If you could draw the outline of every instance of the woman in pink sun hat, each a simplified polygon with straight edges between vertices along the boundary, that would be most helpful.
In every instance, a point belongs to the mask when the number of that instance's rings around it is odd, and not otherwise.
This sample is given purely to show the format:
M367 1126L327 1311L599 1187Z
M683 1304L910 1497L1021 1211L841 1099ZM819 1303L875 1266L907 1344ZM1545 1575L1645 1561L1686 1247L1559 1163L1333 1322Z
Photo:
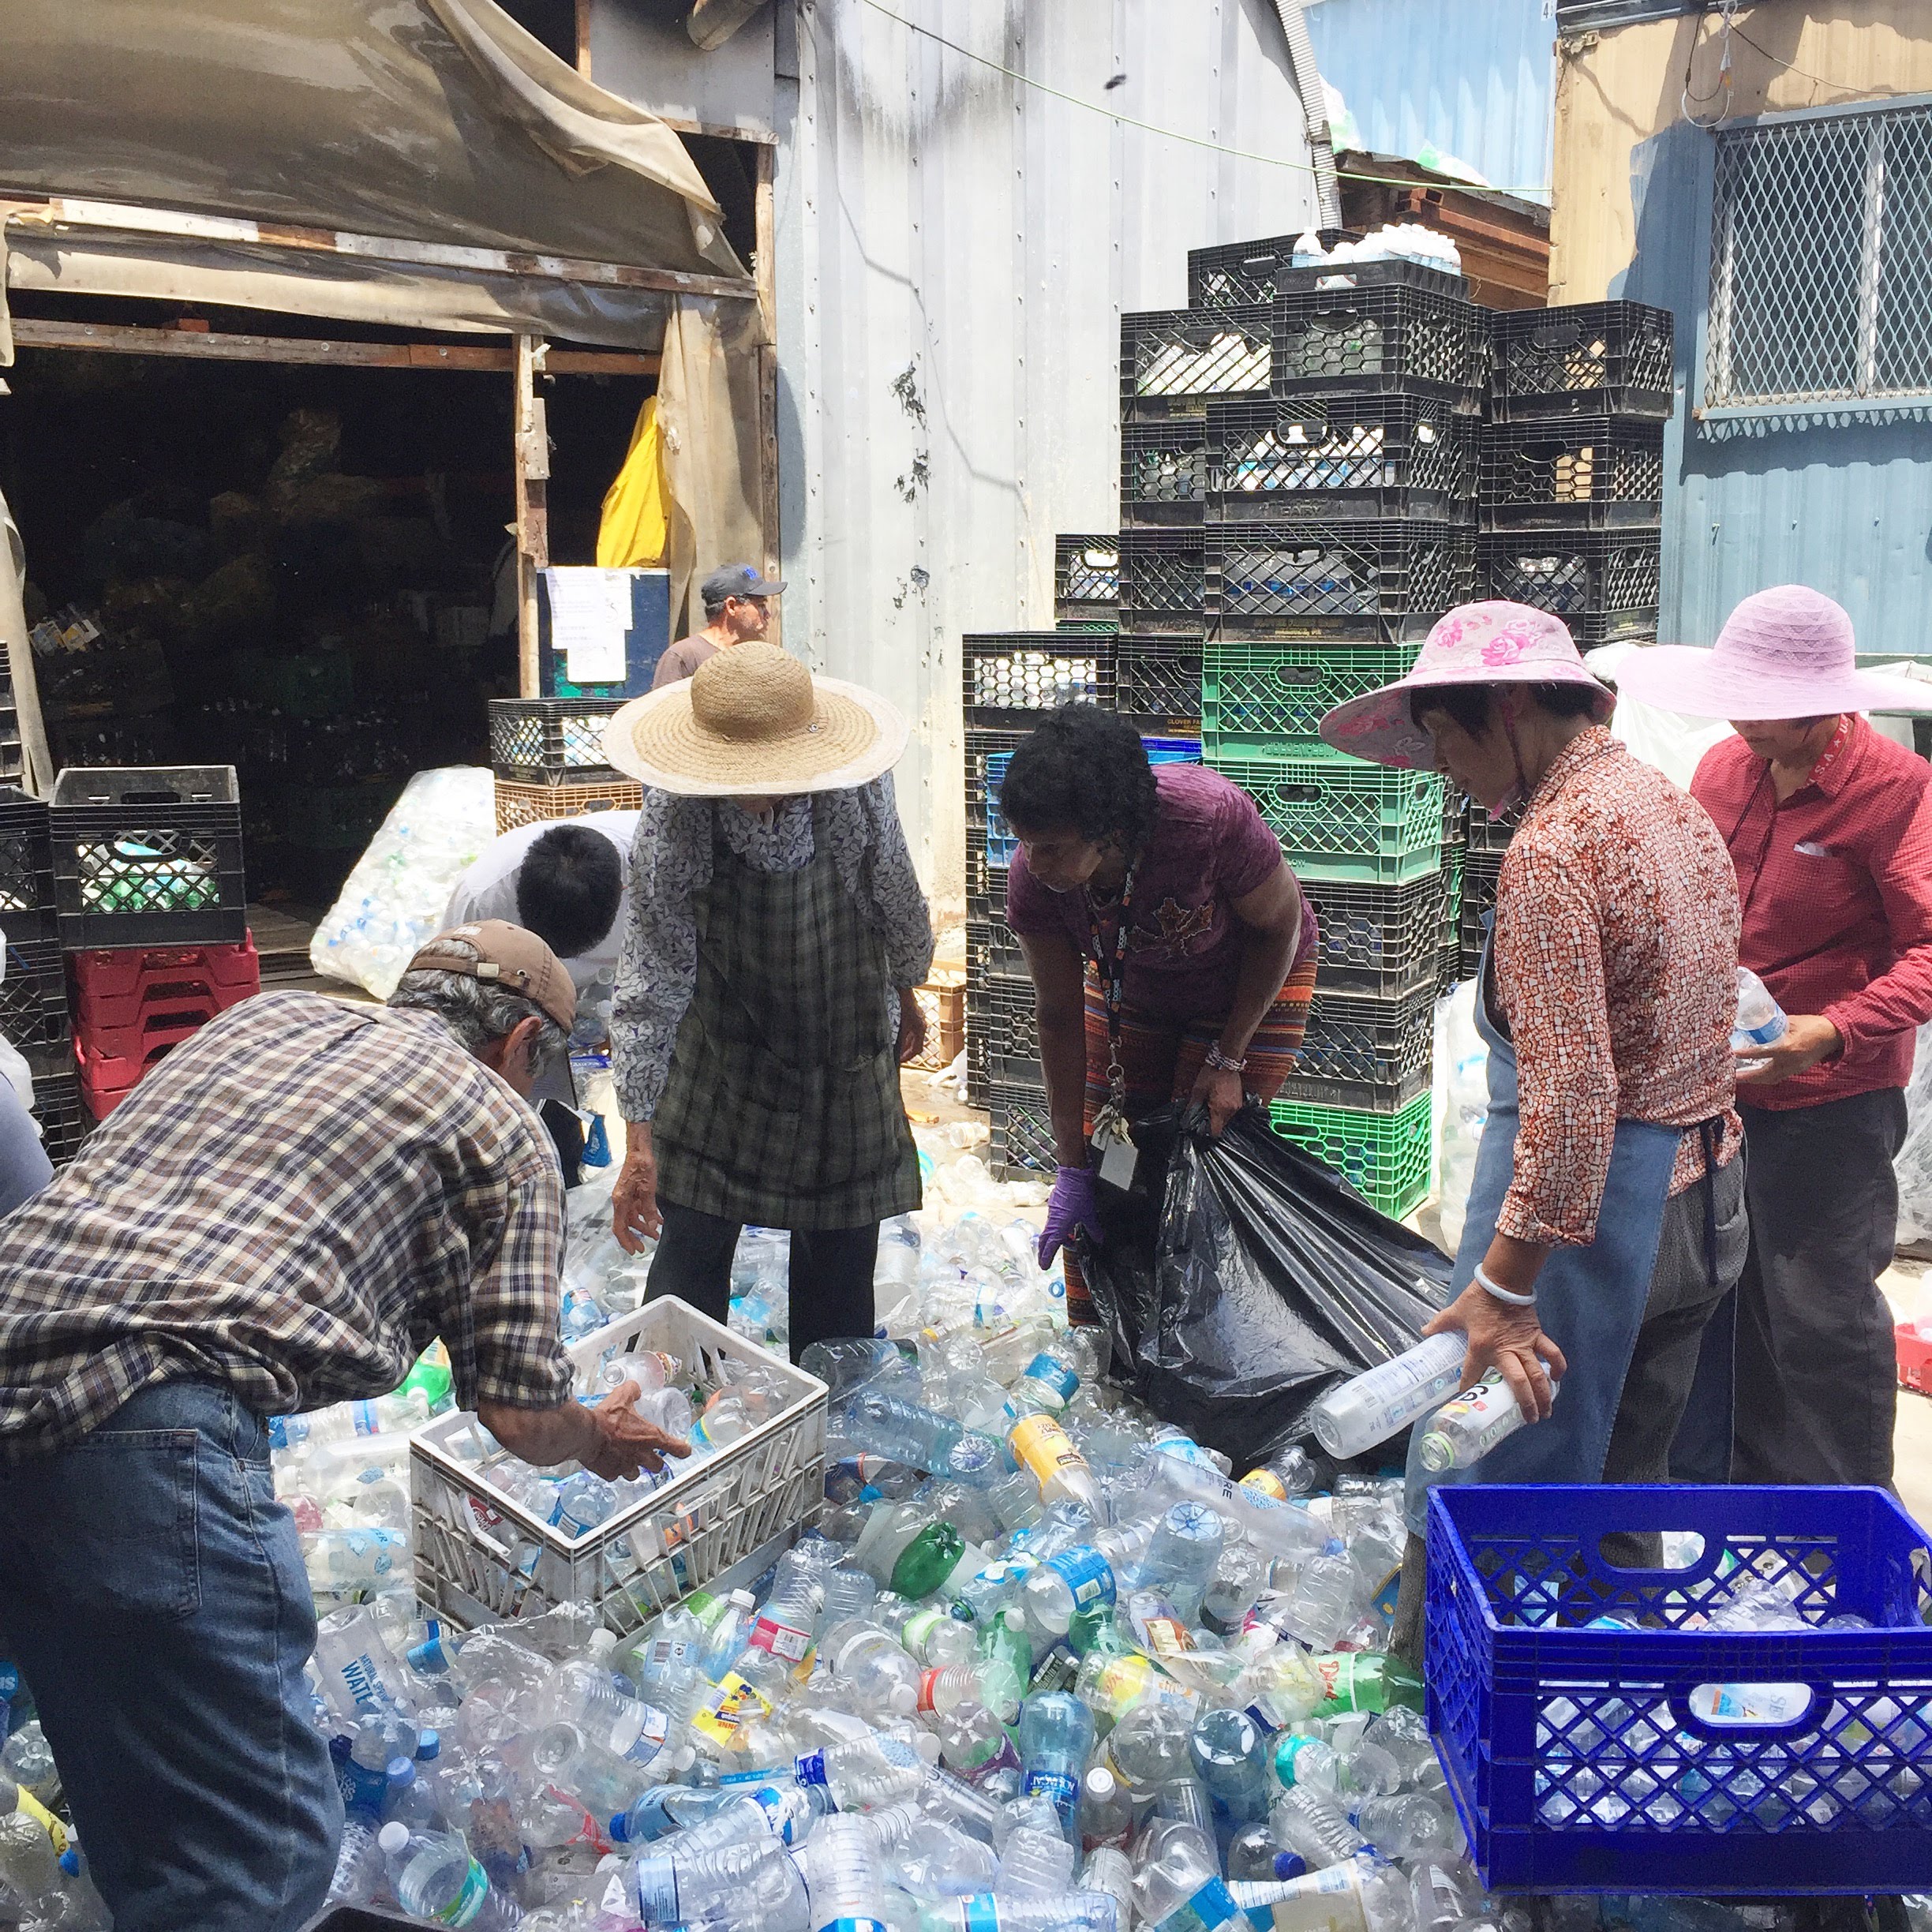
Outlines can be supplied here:
M1489 1048L1490 1098L1454 1277L1462 1292L1431 1328L1462 1330L1470 1342L1464 1383L1499 1369L1537 1426L1518 1431L1451 1482L1661 1482L1690 1388L1704 1324L1742 1267L1746 1232L1729 1039L1735 1011L1736 900L1724 844L1702 809L1604 728L1615 698L1584 667L1567 628L1556 616L1510 602L1460 606L1436 624L1407 677L1328 713L1321 734L1335 747L1383 764L1438 769L1493 813L1520 803L1522 816L1502 864L1495 917L1478 979L1476 1021ZM1412 1648L1419 1595L1424 1482L1415 1481L1396 1640Z
M1749 1159L1750 1257L1736 1294L1734 1422L1729 1320L1720 1316L1708 1331L1692 1417L1672 1462L1677 1477L1762 1483L1888 1484L1892 1477L1896 1368L1891 1316L1877 1278L1890 1264L1897 1230L1893 1160L1904 1135L1916 1029L1932 1016L1932 768L1866 724L1863 710L1932 710L1932 688L1859 672L1851 617L1832 599L1805 586L1783 586L1744 598L1724 623L1713 650L1660 646L1632 654L1618 672L1621 687L1644 703L1731 721L1736 733L1705 753L1691 786L1728 845L1742 907L1741 956L1789 1016L1786 1034L1738 1077Z

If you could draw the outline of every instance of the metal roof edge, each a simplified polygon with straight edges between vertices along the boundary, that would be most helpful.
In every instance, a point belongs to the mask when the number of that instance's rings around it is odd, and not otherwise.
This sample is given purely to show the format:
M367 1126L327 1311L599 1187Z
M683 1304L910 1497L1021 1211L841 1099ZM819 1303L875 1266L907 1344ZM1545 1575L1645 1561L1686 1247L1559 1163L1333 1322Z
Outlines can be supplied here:
M1642 22L1714 10L1705 0L1558 0L1555 14L1558 35L1622 27Z

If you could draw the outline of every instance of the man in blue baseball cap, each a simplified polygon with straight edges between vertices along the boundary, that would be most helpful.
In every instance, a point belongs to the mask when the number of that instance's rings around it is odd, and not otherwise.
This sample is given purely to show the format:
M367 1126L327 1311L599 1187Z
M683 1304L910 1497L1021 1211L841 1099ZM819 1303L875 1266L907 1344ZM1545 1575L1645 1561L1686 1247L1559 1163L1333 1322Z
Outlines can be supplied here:
M736 564L713 571L702 579L699 589L707 622L702 629L671 645L661 658L653 677L653 688L660 688L690 677L697 668L720 650L743 642L766 638L769 621L769 601L785 590L784 581L768 581L750 564Z

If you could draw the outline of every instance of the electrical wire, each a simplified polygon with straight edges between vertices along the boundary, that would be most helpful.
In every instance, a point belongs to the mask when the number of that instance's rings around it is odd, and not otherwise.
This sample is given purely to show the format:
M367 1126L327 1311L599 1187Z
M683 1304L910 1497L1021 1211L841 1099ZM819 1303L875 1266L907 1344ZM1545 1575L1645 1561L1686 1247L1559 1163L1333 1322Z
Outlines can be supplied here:
M1690 88L1691 72L1702 36L1702 18L1694 28L1693 36L1687 60L1684 84L1680 95L1680 107L1683 118L1693 125L1709 132L1721 125L1731 116L1733 66L1731 43L1737 0L1721 0L1720 42L1721 51L1717 86L1709 94L1694 95ZM1720 109L1714 119L1705 121L1692 109L1694 99L1701 107L1715 99L1721 99Z
M1159 137L1236 158L1313 176L1312 163L1243 150L1213 140L1142 121L1104 104L1094 103L1061 90L952 40L935 30L900 15L878 0L863 0L872 10L903 28L1030 88L1119 124ZM1337 168L1339 179L1412 189L1425 185L1410 178L1391 177ZM1443 178L1451 186L1462 185L1472 192L1505 194L1534 200L1548 195L1547 185L1498 189L1485 183L1455 184L1451 178Z

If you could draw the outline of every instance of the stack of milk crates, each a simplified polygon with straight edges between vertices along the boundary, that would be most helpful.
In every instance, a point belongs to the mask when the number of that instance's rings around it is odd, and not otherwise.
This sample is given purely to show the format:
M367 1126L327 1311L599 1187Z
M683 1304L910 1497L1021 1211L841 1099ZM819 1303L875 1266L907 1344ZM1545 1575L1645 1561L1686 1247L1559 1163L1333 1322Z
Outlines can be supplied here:
M1631 301L1616 301L1491 315L1490 393L1479 468L1480 566L1485 595L1533 605L1563 618L1582 652L1608 644L1654 642L1661 590L1661 533L1665 427L1673 407L1672 313ZM1473 975L1511 825L1470 804L1458 971Z
M604 730L624 699L571 697L491 700L488 710L496 826L500 834L530 824L609 811L639 809L642 788L608 763L604 747Z
M1202 736L1206 761L1252 796L1313 904L1323 934L1316 990L1300 1062L1272 1108L1275 1126L1345 1175L1382 1211L1398 1216L1418 1205L1429 1185L1434 999L1452 966L1462 829L1439 777L1367 765L1323 744L1318 724L1328 709L1403 675L1436 616L1474 593L1476 462L1488 362L1487 319L1457 274L1410 259L1296 265L1290 240L1201 249L1191 254L1189 312L1130 318L1129 376L1137 416L1162 392L1176 440L1185 435L1201 500ZM1122 622L1139 588L1123 530Z
M14 1021L37 1028L39 1062L30 1051L44 1140L58 1165L92 1125L105 1119L161 1060L219 1014L260 990L260 962L247 924L240 793L232 766L69 768L58 773L49 804L26 801L43 818L53 889L51 924L29 949L21 945L28 915L0 910L8 939L8 971L0 993ZM24 810L9 803L0 814L10 820ZM68 1082L75 1082L77 1105L68 1106Z

